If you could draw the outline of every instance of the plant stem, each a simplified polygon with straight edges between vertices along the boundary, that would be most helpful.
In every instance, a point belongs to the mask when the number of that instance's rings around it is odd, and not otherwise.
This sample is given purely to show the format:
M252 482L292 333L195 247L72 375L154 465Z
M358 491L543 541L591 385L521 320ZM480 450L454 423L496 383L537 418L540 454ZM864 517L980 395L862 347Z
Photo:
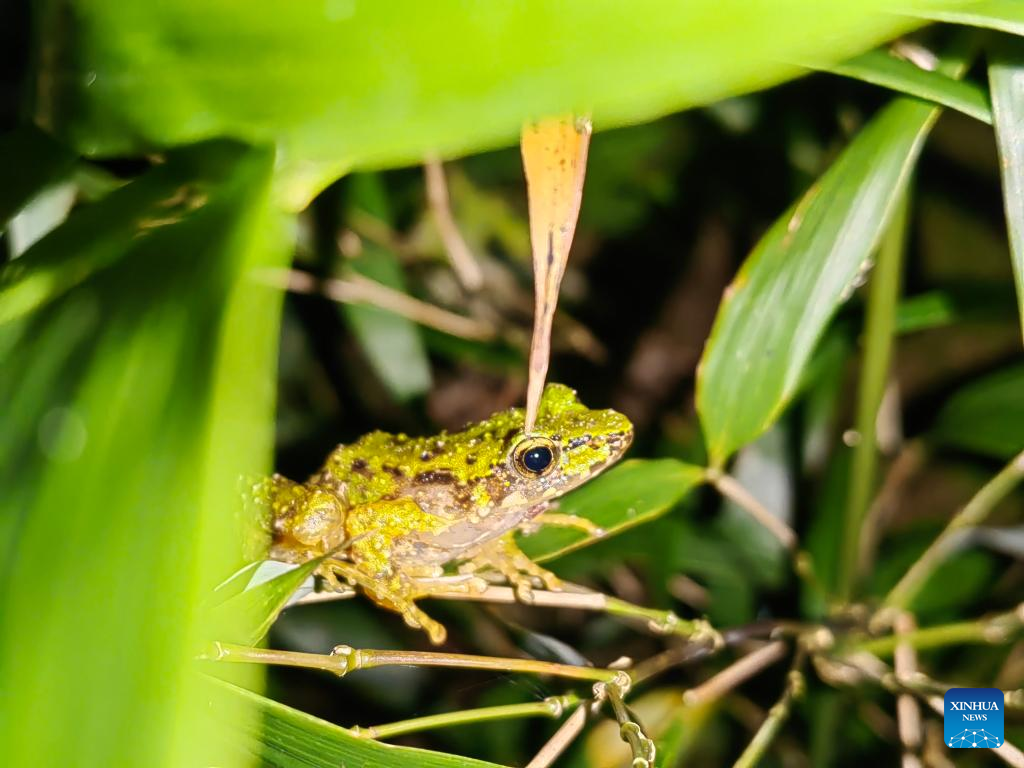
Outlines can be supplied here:
M838 596L843 603L849 600L856 586L861 530L870 499L874 492L877 467L876 420L888 377L893 343L896 306L900 291L902 259L907 221L907 195L903 193L896 205L891 222L882 240L868 294L863 356L860 375L856 416L856 428L859 439L853 449L850 479L840 550Z
M555 761L581 732L586 722L588 708L586 704L581 704L531 760L525 768L549 768Z
M794 531L765 507L742 485L734 478L723 472L712 468L707 471L706 475L709 482L724 496L748 512L759 523L778 538L784 547L791 552L797 547L797 537Z
M410 719L365 728L356 726L349 729L356 736L371 739L386 739L419 731L463 725L488 721L540 716L559 719L566 709L580 703L580 699L573 694L548 697L542 701L510 705L497 706L456 711Z
M959 622L912 630L904 634L894 635L853 643L849 646L850 650L867 652L876 656L888 656L894 653L897 645L905 644L918 650L924 650L958 644L1004 644L1014 639L1024 626L1024 603L1014 610L986 618L969 621Z
M623 700L621 690L614 685L604 685L604 690L612 707L614 716L619 724L621 738L629 745L632 757L631 768L653 768L656 755L656 749L654 741L645 735L640 725L633 720Z
M421 666L475 669L539 674L629 686L630 678L624 671L578 666L526 659L432 652L355 649L346 645L335 646L331 654L318 654L257 648L223 643L215 643L214 654L208 658L219 661L270 664L320 670L343 676L355 670L387 666Z
M892 608L905 608L911 602L932 572L951 553L954 534L962 529L979 526L985 520L993 508L1015 488L1024 478L1024 451L1018 455L987 483L978 492L949 523L943 531L910 568L886 597L885 606Z
M734 768L752 768L758 764L778 734L790 714L793 702L804 695L805 683L802 669L806 653L801 649L797 653L787 677L786 686L780 699L773 705L764 721L740 757L734 764Z
M781 659L785 654L787 643L778 639L744 656L700 685L683 693L683 704L692 707L718 698Z

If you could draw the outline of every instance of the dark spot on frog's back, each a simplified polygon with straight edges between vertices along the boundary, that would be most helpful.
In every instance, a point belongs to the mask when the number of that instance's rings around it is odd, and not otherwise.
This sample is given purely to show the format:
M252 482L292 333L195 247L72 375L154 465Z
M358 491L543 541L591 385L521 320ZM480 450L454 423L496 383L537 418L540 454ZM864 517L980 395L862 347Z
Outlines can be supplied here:
M401 469L391 465L383 465L382 470L396 478L403 478L404 474Z
M351 471L353 472L367 477L372 475L372 471L369 469L368 464L365 459L357 458L351 463Z
M450 484L455 482L454 476L450 470L429 470L417 474L414 479L417 484Z

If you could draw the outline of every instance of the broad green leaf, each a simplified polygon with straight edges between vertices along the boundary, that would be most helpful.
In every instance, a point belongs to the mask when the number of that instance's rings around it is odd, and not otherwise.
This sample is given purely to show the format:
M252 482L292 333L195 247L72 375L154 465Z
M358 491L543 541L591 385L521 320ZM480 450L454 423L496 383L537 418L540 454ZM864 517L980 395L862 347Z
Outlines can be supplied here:
M939 411L931 436L941 444L970 451L1008 461L1024 448L1024 367L1019 365L989 375L967 385L952 395Z
M239 477L267 471L272 444L273 388L280 294L247 277L252 270L283 266L287 257L280 217L270 210L271 153L211 143L175 155L134 183L79 212L3 271L5 281L17 271L16 288L43 276L46 288L0 325L0 477L0 582L0 678L0 734L5 764L23 766L82 765L227 765L212 752L205 683L192 658L209 635L198 606L214 585L242 564ZM258 683L257 668L237 671ZM230 721L244 712L221 712Z
M898 196L902 192L938 110L921 102L899 99L881 111L856 137L823 177L774 224L746 261L724 296L697 374L697 407L713 464L722 464L737 448L757 438L779 417L797 391L804 367L837 308L849 298L872 265L872 255Z
M347 730L244 689L219 681L220 698L253 708L262 715L262 726L254 723L243 731L237 730L230 733L231 747L259 760L260 764L269 768L338 768L342 766L363 766L377 768L499 768L496 764L426 750L395 746L354 736Z
M4 170L4 183L0 185L0 231L4 230L11 218L34 197L48 186L59 181L70 173L77 158L74 153L34 127L26 126L0 136L0 165Z
M450 155L514 143L525 120L572 111L591 114L598 129L634 123L771 85L802 73L801 63L823 66L846 59L921 23L914 15L970 6L945 0L695 0L683 3L666 0L576 0L479 3L469 0L367 2L339 0L312 3L257 0L243 7L228 0L125 3L112 0L52 0L39 15L38 34L48 47L39 76L37 119L89 156L131 155L220 135L278 147L282 202L295 209L344 171L415 163L431 152Z
M1021 323L1024 330L1024 41L1015 39L1002 42L990 60L989 69L997 143L999 149L1004 201L1014 275L1016 283ZM1024 20L1024 9L1020 14Z
M926 7L922 5L911 13L923 19L960 24L993 29L1024 36L1024 6L1017 0L984 0L965 3L953 1L952 2L931 4Z
M673 459L627 461L589 482L559 501L558 513L572 514L589 519L604 530L604 536L597 538L578 529L547 527L520 539L520 547L534 560L543 561L550 560L576 549L606 538L664 514L704 480L704 469Z
M827 68L827 70L836 74L861 80L951 108L988 124L992 124L992 111L987 92L978 85L953 78L939 72L926 70L882 50L874 50Z

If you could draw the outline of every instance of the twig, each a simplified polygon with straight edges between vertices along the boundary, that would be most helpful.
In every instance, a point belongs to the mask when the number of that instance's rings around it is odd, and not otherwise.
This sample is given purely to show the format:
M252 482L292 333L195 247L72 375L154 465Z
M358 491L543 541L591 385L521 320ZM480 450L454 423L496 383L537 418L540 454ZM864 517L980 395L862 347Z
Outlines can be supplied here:
M450 199L442 163L437 157L430 157L424 163L424 171L427 201L436 222L441 239L453 269L463 286L472 291L479 290L483 284L483 274L480 266L464 239L456 223L450 207Z
M959 513L955 515L943 531L916 561L886 597L884 605L894 608L905 608L912 600L936 567L942 563L951 552L955 534L962 529L978 526L987 518L992 509L1014 489L1024 478L1024 451L1015 457L996 475L978 491Z
M893 635L856 642L849 645L850 650L865 651L877 656L885 656L893 654L898 644L906 644L918 650L924 650L960 644L1005 644L1019 635L1024 624L1024 602L1014 610L975 620L952 623L919 629L915 629L899 636Z
M691 642L716 646L721 644L721 638L716 631L707 621L700 619L687 620L681 618L673 612L647 608L566 582L564 591L533 590L530 605L537 607L562 608L603 612L614 616L642 621L651 632L664 635L672 634L683 637ZM490 585L481 591L460 589L454 583L450 591L434 586L429 597L439 599L506 604L523 603L514 590L508 586ZM324 602L352 597L352 593L312 592L295 601L294 605Z
M870 572L874 558L875 551L894 509L898 507L898 501L908 482L924 466L927 456L927 448L921 440L907 442L891 464L880 489L865 516L856 572L861 575Z
M587 704L581 704L531 760L525 768L549 768L568 746L577 738L586 722L587 716Z
M802 697L806 687L802 669L807 653L801 648L797 652L787 676L786 686L780 699L773 705L764 721L740 757L734 764L734 768L752 768L760 762L788 718L794 701Z
M783 658L786 652L787 642L779 640L770 643L744 656L700 685L683 693L683 704L691 707L719 698L729 691Z
M797 537L794 531L765 507L743 486L734 478L729 475L711 467L706 473L707 480L724 496L738 505L746 511L759 523L773 534L789 552L795 550L797 543Z
M363 738L379 740L421 731L496 720L505 720L514 718L539 717L559 718L567 709L580 703L579 698L572 694L558 696L551 696L542 701L480 708L450 712L410 719L369 727L353 726L349 730L353 735Z
M907 219L907 194L902 194L898 201L878 253L876 271L870 283L867 307L864 348L857 404L856 427L859 439L853 449L848 496L839 555L838 597L845 602L854 590L857 574L856 568L861 548L860 539L869 500L874 493L878 454L876 436L876 425L889 371L895 325L895 312L900 289L900 277Z
M341 677L358 670L389 666L420 666L488 670L503 672L522 672L629 686L630 678L625 671L572 665L528 659L434 652L356 649L346 645L336 646L329 655L258 648L217 642L213 644L212 653L204 657L216 661L269 664L326 671Z
M620 727L620 737L629 745L632 757L631 768L653 768L656 755L656 749L654 741L645 735L640 724L634 721L623 700L623 692L613 684L604 684L604 691L612 707L613 713Z
M322 295L340 303L365 304L389 311L425 326L462 338L485 341L495 339L498 335L494 327L481 321L454 313L420 300L361 275L354 274L345 279L330 278L320 279L308 273L295 270L265 270L261 275L265 282L297 293Z
M923 742L921 726L921 715L917 700L910 694L905 693L897 695L896 703L898 731L902 748L902 768L922 768L920 754ZM902 683L910 680L917 672L917 664L916 651L913 646L905 643L897 643L894 656L894 667L897 679ZM897 636L903 635L915 629L915 623L912 615L904 612L899 615L894 623L894 630Z

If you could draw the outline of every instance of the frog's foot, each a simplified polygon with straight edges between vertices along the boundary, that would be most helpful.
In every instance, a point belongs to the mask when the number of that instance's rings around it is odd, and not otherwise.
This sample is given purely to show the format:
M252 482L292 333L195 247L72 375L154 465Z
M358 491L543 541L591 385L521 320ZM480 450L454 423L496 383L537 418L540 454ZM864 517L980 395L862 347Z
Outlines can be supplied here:
M492 568L501 574L514 588L518 597L522 602L529 603L533 601L533 589L535 581L539 581L547 589L557 591L561 589L561 582L557 576L536 564L517 547L510 533L487 544L467 563L460 567L460 573L470 573L487 568Z
M400 574L373 575L366 572L353 563L336 560L328 560L320 567L320 574L329 582L339 583L338 576L351 583L359 585L374 602L400 614L408 626L425 631L434 645L444 644L447 633L443 625L433 619L415 604L414 599L428 594L418 588L416 580L407 578Z
M594 537L602 537L606 534L606 530L602 528L589 519L571 514L548 512L542 512L520 526L520 530L531 533L546 525L560 527L576 528Z

